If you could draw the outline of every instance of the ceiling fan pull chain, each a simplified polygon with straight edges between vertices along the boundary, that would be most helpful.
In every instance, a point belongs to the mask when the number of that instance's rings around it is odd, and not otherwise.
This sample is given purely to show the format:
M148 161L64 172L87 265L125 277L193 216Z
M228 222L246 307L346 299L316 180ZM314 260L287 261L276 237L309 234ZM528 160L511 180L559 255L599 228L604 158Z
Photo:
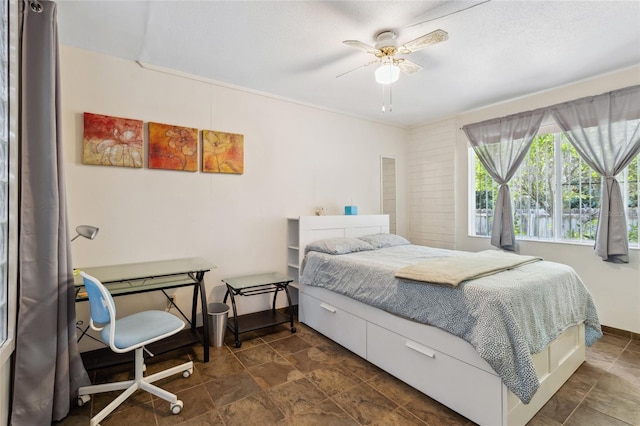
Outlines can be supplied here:
M392 113L392 85L387 85L383 84L382 87L382 111L384 114L387 110L387 105L385 95L385 86L389 86L389 90L388 111Z

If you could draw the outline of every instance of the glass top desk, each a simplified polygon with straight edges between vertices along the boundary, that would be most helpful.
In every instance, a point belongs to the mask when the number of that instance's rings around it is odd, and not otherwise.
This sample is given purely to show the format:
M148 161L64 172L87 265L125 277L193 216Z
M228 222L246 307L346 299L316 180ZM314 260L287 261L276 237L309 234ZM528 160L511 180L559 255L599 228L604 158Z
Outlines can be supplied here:
M227 289L223 303L225 303L230 295L234 317L232 322L228 322L228 326L234 333L235 345L236 349L242 346L238 336L241 333L289 322L292 334L296 332L294 325L294 315L288 286L294 279L288 276L275 272L261 274L228 278L222 280L226 285ZM237 315L236 301L234 296L248 296L261 294L274 292L272 309L240 316ZM282 290L287 296L289 316L285 315L276 309L276 303L278 292Z
M187 258L83 268L76 268L100 280L114 297L161 290L167 299L171 300L165 290L175 288L190 286L194 287L193 294L191 316L190 320L175 304L174 306L191 326L189 330L184 330L176 335L148 346L152 353L160 353L197 342L202 341L204 348L204 362L209 362L209 341L206 294L204 286L204 273L216 267L202 258ZM82 277L74 274L76 302L88 300ZM201 301L203 328L202 338L197 334L196 327L198 297ZM96 368L114 363L103 359L98 353L94 363L85 361L86 368ZM85 328L80 337L87 332Z

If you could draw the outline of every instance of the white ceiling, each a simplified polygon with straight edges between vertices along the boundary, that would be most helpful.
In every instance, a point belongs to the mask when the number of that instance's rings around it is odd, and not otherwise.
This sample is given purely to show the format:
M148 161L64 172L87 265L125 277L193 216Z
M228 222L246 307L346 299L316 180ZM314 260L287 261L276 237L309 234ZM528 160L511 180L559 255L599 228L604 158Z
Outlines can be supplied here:
M476 108L640 64L640 1L518 1L512 0L470 1L85 1L57 0L60 43L181 72L399 126L410 127ZM375 34L388 29L396 30L401 44L439 28L449 33L449 40L410 54L406 58L423 66L421 72L400 78L392 87L393 111L382 113L382 87L374 81L375 66L360 68L341 77L336 76L369 62L374 56L343 44L343 40L354 39L375 46Z

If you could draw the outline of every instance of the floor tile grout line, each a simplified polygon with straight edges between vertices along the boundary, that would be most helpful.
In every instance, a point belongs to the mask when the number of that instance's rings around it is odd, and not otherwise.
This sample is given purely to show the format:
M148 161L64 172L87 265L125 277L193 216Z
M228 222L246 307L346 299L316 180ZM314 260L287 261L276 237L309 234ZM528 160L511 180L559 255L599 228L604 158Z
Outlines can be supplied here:
M413 417L419 421L421 423L427 426L429 426L426 421L425 421L419 417L413 412L399 405L394 411L399 411L403 409Z
M234 355L234 357L252 377L255 381L255 377L250 372L248 367L244 365L237 355L238 351L231 351L230 353ZM372 379L370 378L364 380L352 374L353 377L359 380L359 383L349 388L344 390L340 393L346 392L346 391L351 389L354 387L361 385L363 383L367 383L367 385L372 386L366 381ZM319 389L317 385L306 376L307 375L301 372L302 375L314 385L314 387L318 388L321 393L325 396L325 399L322 400L331 399L322 389ZM401 408L401 405L397 403L390 398L383 394L386 398L393 402L395 406L394 410ZM336 401L332 399L333 402L344 412L348 415L348 413L345 409L345 408ZM154 410L154 416L157 422L157 413L156 409L155 404L151 404ZM207 383L206 381L188 388L189 389L199 385L204 385ZM219 407L214 407L216 413L219 413ZM280 354L278 354L282 357L286 359L285 360L291 364L288 360ZM383 393L374 388L376 391L382 394ZM262 392L266 392L266 390L262 388ZM297 368L293 365L291 366L297 370ZM357 420L353 419L357 422L356 423L360 424ZM215 378L211 378L211 380L215 380ZM354 418L350 415L349 416L350 418ZM331 364L335 366L336 363ZM415 416L412 412L411 414L415 417ZM300 352L305 351L303 350L301 351L297 351ZM191 358L191 356L189 353L189 357ZM225 354L226 357L229 354ZM188 389L182 389L183 391ZM284 418L287 418L286 414ZM240 400L244 399L246 398L242 398ZM273 402L271 398L269 399ZM273 347L274 351L276 350ZM314 347L316 346L311 346Z
M599 376L595 382L589 389L569 414L563 422L562 424L564 425L568 422L571 417L578 409L583 403L589 394L596 386L599 380Z
M591 392L598 384L602 376L602 374L596 378L594 383L585 394L564 421L563 425L567 423L573 415L583 404ZM620 352L616 357L604 371L608 373L613 366L622 354L631 343L631 339L629 339ZM594 410L603 414L609 416L607 417L616 418L609 415L598 410Z
M320 368L304 373L295 367L292 363L291 366L301 373L302 373L305 378L326 397L322 402L328 400L332 401L337 407L356 423L361 426L361 423L355 418L339 403L334 398L334 396L339 395L357 387L366 382L366 381L349 372L351 376L360 381L352 386L339 392L332 396L330 396L325 392L312 380L307 376L315 371L316 371ZM310 347L296 352L288 354L293 355L302 352L311 348L317 348L317 346L307 341L300 337L306 343L310 345ZM329 365L332 367L336 365L340 365L338 359L333 362L329 362ZM398 404L396 404L396 408L398 408ZM272 347L276 352L278 351ZM396 401L391 401L394 403ZM319 403L314 404L318 405Z
M354 421L357 425L362 426L362 423L358 421L355 417L344 409L344 407L343 407L334 400L332 398L331 400L338 408L344 412L346 416Z
M387 399L395 405L394 409L391 411L395 411L403 407L395 401L384 394L365 380L359 379L361 380L358 384L354 385L331 397L332 401L348 414L349 414L344 407L340 404L333 398L337 395L339 395L349 391L355 388L364 384L370 387L375 391L382 395L383 397ZM413 413L411 413L414 417L418 418L421 422L425 423L420 419ZM361 425L361 423L355 419L357 424Z
M321 402L331 398L312 380L309 379L306 374L301 371L294 365L281 353L277 349L270 345L270 342L264 340L259 337L263 343L245 350L250 350L263 344L269 347L293 368L302 374L305 379L311 383L314 387L320 391L325 398ZM255 382L256 378L251 372L247 366L241 361L237 355L240 351L231 351L234 356L252 378ZM260 389L265 395L283 415L285 419L289 418L278 406L269 395L266 389ZM332 400L341 410L351 418L352 418L340 404ZM291 355L310 349L309 348L288 354ZM275 339L271 342L274 342L291 336L286 336L280 339ZM251 394L247 396L236 401L239 401L248 398ZM311 347L315 347L315 346L305 341ZM252 367L266 364L265 362ZM313 405L318 405L318 402ZM356 423L360 424L357 420ZM316 370L312 370L310 373ZM269 387L270 390L273 387Z
M329 398L332 402L350 418L353 419L356 424L361 425L363 424L360 422L352 415L340 404L334 398L334 397L343 393L358 386L359 385L355 385L341 392L337 393Z
M308 341L299 334L298 336L307 343L311 347L285 355L274 348L271 344L278 341L291 336L287 335L268 341L259 336L255 338L260 340L277 353L280 357L284 358L285 362L293 368L301 373L303 377L311 383L325 398L320 402L313 403L317 405L328 399L332 401L348 418L353 420L356 424L361 424L341 405L337 403L334 397L338 395L364 383L371 387L386 398L393 402L395 406L389 413L403 409L414 418L421 422L425 422L412 411L406 408L410 401L400 404L383 392L371 384L375 376L379 376L383 371L373 375L363 374L361 378L349 370L355 378L359 379L359 383L348 388L337 394L332 397L328 397L326 393L320 389L314 381L310 380L308 375L310 372L304 373L293 364L293 360L286 357L313 348L317 348L320 341L313 338ZM614 352L615 356L610 358L607 363L600 363L599 360L602 360L602 356L610 355L609 348L605 347L603 352L595 351L596 357L596 366L603 372L595 376L595 380L565 419L562 424L567 424L579 408L589 408L609 418L621 421L615 417L599 410L587 406L585 402L589 396L593 394L595 388L604 381L607 376L613 374L611 372L614 367L620 363L624 353L627 351L638 352L631 350L633 339L627 339L623 345L617 346L617 350ZM227 352L223 355L234 354L233 359L235 359L243 369L242 371L247 371L254 380L256 379L249 371L249 368L242 362L238 356L243 350L239 351L233 350L227 346ZM153 408L153 424L159 425L162 418L157 415L159 413L156 402L162 402L152 398L150 408ZM204 385L209 382L218 379L215 377L210 377L206 380L203 375L201 382L180 390L179 393L197 386ZM218 407L214 407L210 412L214 413L213 415L218 416L222 423L227 425ZM202 363L203 362L194 351L188 352L189 359ZM269 395L268 389L261 389L260 392L264 392L266 397L273 403L276 404ZM276 405L286 420L295 414L292 411L291 416L288 415ZM337 356L330 365L335 366L340 366ZM94 398L92 398L92 402L90 413L93 416L93 406ZM97 373L94 371L91 373L95 379ZM215 361L215 357L212 361Z

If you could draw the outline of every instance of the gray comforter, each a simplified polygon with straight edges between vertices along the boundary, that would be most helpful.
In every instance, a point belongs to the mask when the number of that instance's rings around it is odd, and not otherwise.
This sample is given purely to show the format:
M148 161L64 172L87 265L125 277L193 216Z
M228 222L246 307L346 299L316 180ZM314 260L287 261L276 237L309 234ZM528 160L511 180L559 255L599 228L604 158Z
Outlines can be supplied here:
M469 342L493 368L509 389L525 403L529 402L539 386L531 355L540 351L570 326L584 322L586 342L589 346L602 335L596 310L591 296L579 277L571 267L553 262L541 261L489 276L463 282L457 288L395 279L394 274L399 269L434 257L459 256L462 252L411 245L402 245L373 250L337 255L308 251L301 277L301 284L322 287L411 320L438 327Z

